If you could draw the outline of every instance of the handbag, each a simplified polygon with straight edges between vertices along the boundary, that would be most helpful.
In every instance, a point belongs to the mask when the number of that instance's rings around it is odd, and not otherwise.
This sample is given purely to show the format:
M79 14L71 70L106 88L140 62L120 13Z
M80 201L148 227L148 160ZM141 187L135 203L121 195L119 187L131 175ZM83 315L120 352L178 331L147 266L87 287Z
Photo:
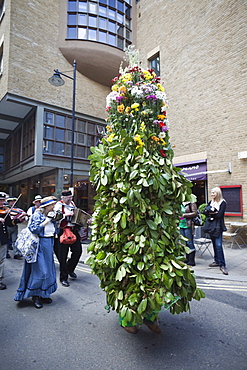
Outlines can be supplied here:
M202 228L203 231L211 236L216 238L220 235L221 231L220 224L219 220L215 219L211 219L209 216L206 220L205 224Z
M38 235L34 234L30 231L28 227L27 227L20 232L16 241L16 246L17 248L25 259L27 263L32 263L36 262L37 258L38 251L39 245L39 239Z
M60 243L65 244L71 244L75 243L76 239L76 236L72 231L70 227L65 227L63 230L63 232L61 236L60 237Z
M202 226L203 222L202 221L201 215L199 210L197 210L197 216L192 219L193 222L195 226Z

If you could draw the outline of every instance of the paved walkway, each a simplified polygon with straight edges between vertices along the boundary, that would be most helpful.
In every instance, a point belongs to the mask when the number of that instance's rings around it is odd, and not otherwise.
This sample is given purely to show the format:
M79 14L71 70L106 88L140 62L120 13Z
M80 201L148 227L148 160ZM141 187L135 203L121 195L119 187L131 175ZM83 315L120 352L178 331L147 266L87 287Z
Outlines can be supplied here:
M200 278L211 279L219 279L226 280L247 282L247 248L241 248L243 249L226 247L225 246L224 250L227 267L229 275L223 275L223 274L218 267L213 268L207 266L214 261L208 250L206 250L201 256L200 251L196 253L196 265L193 269L195 273L196 277ZM82 243L83 251L80 262L84 264L88 255L87 250L88 243L91 242L88 240ZM213 256L213 248L210 244L209 249Z

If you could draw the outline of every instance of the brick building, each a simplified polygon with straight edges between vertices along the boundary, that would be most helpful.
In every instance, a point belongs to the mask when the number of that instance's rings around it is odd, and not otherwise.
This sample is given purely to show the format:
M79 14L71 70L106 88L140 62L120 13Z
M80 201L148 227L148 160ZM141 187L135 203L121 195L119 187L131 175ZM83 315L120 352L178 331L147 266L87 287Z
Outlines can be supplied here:
M143 67L152 67L159 73L165 84L170 106L168 113L170 124L171 143L175 145L174 164L182 167L192 181L199 203L207 202L209 190L215 186L223 186L224 195L228 202L229 217L234 221L247 220L247 196L246 100L245 58L246 54L246 2L242 0L192 0L188 2L181 0L156 0L155 4L149 0L99 0L81 1L63 0L39 1L31 0L24 5L20 0L2 1L0 3L0 62L2 73L0 79L0 148L2 154L2 168L0 182L1 186L15 195L22 193L26 203L30 202L34 194L50 194L52 190L68 187L68 178L70 163L70 152L72 83L68 79L59 89L46 82L56 68L64 72L72 70L73 60L77 61L76 117L74 172L74 187L79 204L87 210L91 207L88 180L89 163L87 159L90 145L96 144L105 119L105 98L109 91L110 81L117 73L120 62L124 55L123 48L132 43L139 49ZM49 130L57 134L51 141Z

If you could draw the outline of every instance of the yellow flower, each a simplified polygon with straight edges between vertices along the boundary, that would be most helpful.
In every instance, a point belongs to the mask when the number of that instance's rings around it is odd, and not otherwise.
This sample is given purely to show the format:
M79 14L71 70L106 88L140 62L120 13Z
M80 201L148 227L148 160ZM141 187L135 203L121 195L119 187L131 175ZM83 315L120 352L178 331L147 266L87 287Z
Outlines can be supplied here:
M131 106L131 107L133 110L138 111L138 107L141 105L138 103L133 103Z
M124 85L119 87L119 92L122 94L120 95L124 94L123 95L127 92L127 89Z
M144 131L146 127L145 123L143 121L140 126L141 131Z
M112 87L112 91L118 91L119 89L120 88L116 85L113 85Z
M146 80L149 80L153 78L153 77L149 71L143 71L144 77Z
M158 90L164 92L165 90L163 86L159 83L157 83Z
M125 111L128 115L131 109L128 105L125 110Z
M132 79L132 75L130 73L126 73L126 74L120 77L120 80L124 83L128 81L131 81Z
M166 116L164 115L159 115L157 116L159 120L164 120Z
M136 147L137 150L138 148L144 146L144 143L141 139L140 134L139 136L138 134L134 136L134 139L138 144Z
M125 109L125 107L122 103L121 105L118 105L117 109L119 113L123 113Z
M159 142L160 139L156 136L152 136L151 139L154 141Z
M113 134L110 134L108 138L106 140L111 143L112 142L114 137L115 137L115 136L114 132Z
M108 124L106 127L107 131L112 132L113 130L112 129Z

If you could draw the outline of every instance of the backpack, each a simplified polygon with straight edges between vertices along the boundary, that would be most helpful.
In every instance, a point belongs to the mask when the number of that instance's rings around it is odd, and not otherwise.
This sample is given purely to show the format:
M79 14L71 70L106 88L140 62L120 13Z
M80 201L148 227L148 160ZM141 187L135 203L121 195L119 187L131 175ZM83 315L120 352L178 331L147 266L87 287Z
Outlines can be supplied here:
M201 226L203 225L203 221L202 220L200 211L197 209L197 216L192 219L193 222L195 226Z

